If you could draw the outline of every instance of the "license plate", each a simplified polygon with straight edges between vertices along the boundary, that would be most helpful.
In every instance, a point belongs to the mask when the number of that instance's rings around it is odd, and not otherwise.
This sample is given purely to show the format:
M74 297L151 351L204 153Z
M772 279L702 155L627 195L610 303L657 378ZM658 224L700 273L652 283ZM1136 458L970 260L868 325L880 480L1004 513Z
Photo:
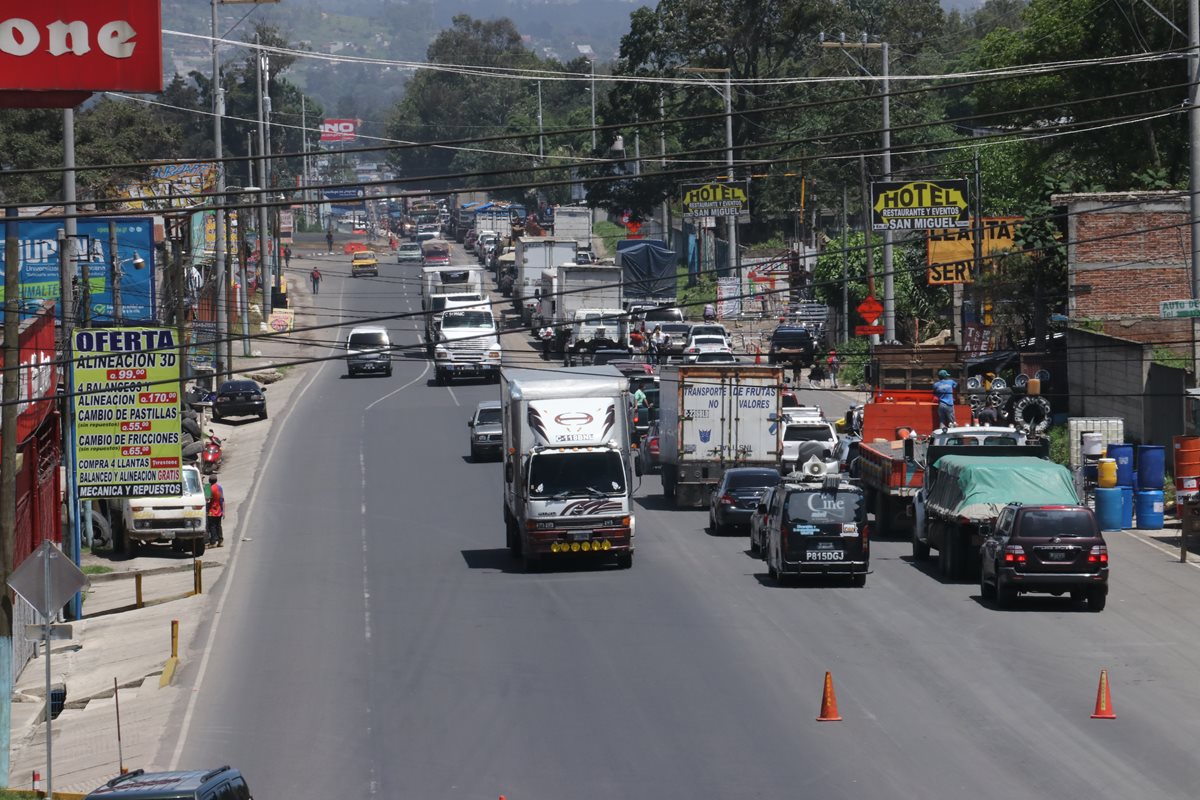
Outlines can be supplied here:
M1067 557L1067 553L1060 551L1049 551L1045 554L1048 561L1065 561Z
M569 533L570 539L574 541L585 541L591 539L591 531L577 531Z
M806 555L806 561L831 561L838 562L846 560L844 550L807 550Z

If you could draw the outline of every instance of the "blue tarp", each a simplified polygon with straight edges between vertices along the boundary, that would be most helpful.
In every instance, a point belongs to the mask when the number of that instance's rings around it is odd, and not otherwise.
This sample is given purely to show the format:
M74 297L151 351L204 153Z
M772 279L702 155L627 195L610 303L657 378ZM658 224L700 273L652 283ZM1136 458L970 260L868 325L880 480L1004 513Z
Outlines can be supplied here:
M661 241L651 240L625 240L617 243L617 262L623 269L623 292L626 297L641 298L674 299L676 295L676 254Z

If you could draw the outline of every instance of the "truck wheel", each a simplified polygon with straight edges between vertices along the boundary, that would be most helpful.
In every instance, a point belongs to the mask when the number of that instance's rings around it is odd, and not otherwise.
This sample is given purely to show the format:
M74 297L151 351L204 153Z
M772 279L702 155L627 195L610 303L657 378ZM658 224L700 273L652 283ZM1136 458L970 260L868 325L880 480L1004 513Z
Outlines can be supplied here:
M522 541L514 519L510 518L506 522L506 532L507 544L510 554L514 558L520 558L522 554Z
M996 597L996 591L995 586L987 582L981 571L980 584L980 594L983 599L994 601Z
M661 479L664 499L673 500L675 496L675 480L674 467L671 465L663 465L661 469Z
M1088 591L1088 609L1092 612L1100 612L1105 608L1107 597L1107 588L1094 588Z
M440 369L435 369L435 374L434 381L436 386L445 386L445 377L443 373Z
M912 536L912 556L914 561L923 562L928 561L930 557L930 548L928 544L921 542L915 529Z
M756 555L756 556L760 554L760 547L756 539L754 538L753 533L751 533L749 543L749 547L751 554Z
M633 559L633 553L629 551L616 553L616 564L619 569L628 569L632 567Z
M522 552L522 561L523 571L528 574L533 574L539 572L541 567L541 559L537 556L527 552Z
M766 560L768 576L769 578L778 584L782 584L778 570L775 567L772 561L769 553L767 553L765 560Z
M881 538L890 538L892 534L891 525L891 521L889 515L889 498L884 492L877 492L875 495L874 512L877 534Z

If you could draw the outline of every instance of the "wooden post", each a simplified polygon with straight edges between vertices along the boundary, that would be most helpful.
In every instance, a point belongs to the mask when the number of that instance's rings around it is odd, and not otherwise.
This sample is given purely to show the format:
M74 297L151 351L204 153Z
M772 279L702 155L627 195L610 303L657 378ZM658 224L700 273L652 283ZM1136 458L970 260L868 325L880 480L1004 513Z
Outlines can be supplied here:
M139 572L135 574L135 606L140 609L144 607L143 592L143 574Z
M179 624L179 620L171 620L171 658L178 659Z
M193 562L194 572L194 594L202 594L202 560L197 559Z

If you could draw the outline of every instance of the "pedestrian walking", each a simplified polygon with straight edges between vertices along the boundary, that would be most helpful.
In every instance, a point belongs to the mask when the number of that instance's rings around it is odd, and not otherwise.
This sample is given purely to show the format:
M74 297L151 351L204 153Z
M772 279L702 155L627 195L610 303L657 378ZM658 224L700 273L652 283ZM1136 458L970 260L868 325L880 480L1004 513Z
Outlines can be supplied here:
M283 255L284 255L285 268L290 268L290 260L292 256L292 248L289 246L285 246Z
M840 362L836 350L831 350L826 360L827 368L827 372L831 381L832 388L839 388L838 379L838 373L840 366Z
M314 295L319 294L319 287L322 279L322 275L318 268L314 267L310 273L310 278L312 286L312 292Z
M328 251L331 255L333 252L334 242L334 238L332 230L326 232L326 239L328 247Z
M666 365L668 362L668 351L671 345L671 337L668 333L663 333L662 341L659 347L659 354L658 361L659 365Z
M538 336L542 344L542 352L544 360L549 360L551 345L554 338L554 329L548 324L542 327L538 332Z
M658 363L663 349L664 335L661 329L661 325L656 325L651 333L649 340L649 355L653 363Z
M938 380L933 385L933 392L938 402L938 414L939 424L944 428L956 426L954 402L954 397L957 386L957 382L952 379L949 372L944 369L938 372Z
M213 475L209 477L209 489L207 493L207 527L208 545L218 547L223 547L223 539L222 522L225 512L225 507L223 489L218 482L217 476Z

